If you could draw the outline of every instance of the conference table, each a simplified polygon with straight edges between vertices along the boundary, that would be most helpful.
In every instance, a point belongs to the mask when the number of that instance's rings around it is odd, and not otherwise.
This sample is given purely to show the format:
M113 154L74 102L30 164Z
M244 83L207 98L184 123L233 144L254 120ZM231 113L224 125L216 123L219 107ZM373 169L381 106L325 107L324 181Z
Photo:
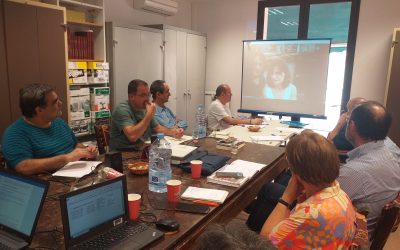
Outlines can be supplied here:
M148 248L153 249L189 249L198 237L211 223L225 223L236 217L256 196L262 185L274 179L288 166L284 154L284 148L257 144L249 142L234 155L228 151L216 149L216 138L203 138L198 141L199 150L205 150L209 152L221 154L231 157L228 162L240 159L268 165L257 173L248 181L238 188L225 186L206 182L206 178L192 179L190 173L184 172L177 166L173 166L172 178L182 180L181 194L188 186L192 186L227 190L229 194L224 203L216 207L210 207L210 211L206 214L199 214L156 209L153 203L159 200L166 200L166 194L156 194L148 190L148 175L132 175L124 166L124 172L127 176L127 185L128 193L138 193L142 195L142 202L140 219L148 222L152 227L154 219L172 218L180 224L179 230L173 234L167 234L161 239L151 244ZM31 248L64 249L64 244L60 208L58 196L69 191L76 180L68 178L55 178L50 175L42 175L41 178L50 180L50 188L39 219ZM140 152L122 152L125 164L139 159Z

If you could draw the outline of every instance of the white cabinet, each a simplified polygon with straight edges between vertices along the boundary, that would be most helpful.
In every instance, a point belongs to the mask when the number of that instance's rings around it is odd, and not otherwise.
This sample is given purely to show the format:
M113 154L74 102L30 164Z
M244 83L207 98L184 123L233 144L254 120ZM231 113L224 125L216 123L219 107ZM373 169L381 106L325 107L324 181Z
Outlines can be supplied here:
M164 32L164 80L170 85L171 96L167 105L175 112L178 119L184 119L188 121L189 127L186 132L190 134L195 124L195 119L196 109L198 104L204 104L206 54L206 37L198 32L177 28L165 25L151 27L161 28Z
M106 23L107 49L107 57L110 63L110 80L112 103L113 109L120 103L128 99L128 85L131 80L136 79L140 79L146 81L149 85L155 80L162 79L162 63L163 53L162 31L139 26L119 26L112 23Z

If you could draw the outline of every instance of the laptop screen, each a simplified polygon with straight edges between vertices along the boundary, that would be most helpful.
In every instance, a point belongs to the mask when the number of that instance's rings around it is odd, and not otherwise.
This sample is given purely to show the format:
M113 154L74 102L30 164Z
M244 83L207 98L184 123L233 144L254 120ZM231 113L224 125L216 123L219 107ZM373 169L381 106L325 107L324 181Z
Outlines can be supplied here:
M125 176L122 176L115 179L101 183L93 185L89 187L74 191L67 194L61 200L61 204L63 211L63 221L67 223L68 233L67 238L73 241L81 236L84 236L89 233L96 231L100 227L105 226L109 228L119 221L115 219L127 216L126 207L126 193Z
M14 172L4 171L0 171L0 224L12 230L10 232L15 232L22 237L29 241L34 231L40 210L47 192L48 186L47 182L18 174Z

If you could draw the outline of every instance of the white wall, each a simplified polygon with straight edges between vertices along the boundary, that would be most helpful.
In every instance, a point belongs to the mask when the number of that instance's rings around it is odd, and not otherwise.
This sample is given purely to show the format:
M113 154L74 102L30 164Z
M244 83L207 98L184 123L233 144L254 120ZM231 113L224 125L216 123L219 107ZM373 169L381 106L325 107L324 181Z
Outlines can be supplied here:
M216 87L222 83L226 83L231 86L233 95L231 103L231 109L234 114L240 106L241 77L242 59L242 41L256 39L257 0L204 0L202 1L193 1L192 6L192 29L208 34L207 35L206 91L215 92ZM206 107L208 101L206 97Z
M133 0L104 0L105 12L105 20L115 22L119 24L134 24L138 25L151 24L166 24L183 28L191 29L191 3L186 0L176 0L179 6L177 15L171 16L166 16L159 14L136 9L133 8Z
M383 103L386 85L392 35L393 29L400 26L400 0L361 0L358 32L356 46L351 94L351 97L360 96Z

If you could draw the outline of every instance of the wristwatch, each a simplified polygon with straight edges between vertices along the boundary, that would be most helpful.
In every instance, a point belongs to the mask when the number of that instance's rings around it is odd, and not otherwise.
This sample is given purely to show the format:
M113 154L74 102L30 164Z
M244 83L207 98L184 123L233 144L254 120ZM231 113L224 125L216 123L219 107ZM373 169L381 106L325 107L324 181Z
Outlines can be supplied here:
M288 208L290 209L290 204L286 201L281 198L280 199L279 197L278 202L282 204Z

